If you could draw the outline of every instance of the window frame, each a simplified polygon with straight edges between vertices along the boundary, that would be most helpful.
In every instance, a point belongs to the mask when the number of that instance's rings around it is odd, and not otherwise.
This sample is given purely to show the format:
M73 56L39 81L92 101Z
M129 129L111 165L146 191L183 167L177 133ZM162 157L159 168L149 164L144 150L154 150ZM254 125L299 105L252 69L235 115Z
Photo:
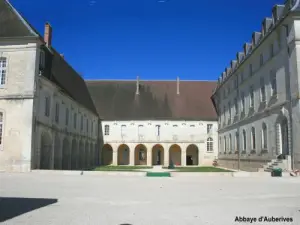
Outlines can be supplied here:
M260 98L261 102L266 102L266 91L264 78L262 77L260 80Z
M59 104L60 103L56 102L55 107L55 122L58 123L59 123L59 116L60 112L59 114L60 108Z
M105 136L109 136L110 134L110 127L107 123L104 127L104 134Z
M207 140L206 145L207 143L206 147L206 151L209 152L213 152L214 150L214 142L212 137L208 137Z
M256 134L255 127L252 127L251 130L251 150L256 150Z
M7 82L7 78L8 66L8 58L3 56L1 56L0 59L0 88L4 88ZM5 66L3 66L3 65L5 61ZM3 77L4 75L4 79Z
M50 108L51 102L50 96L45 96L45 106L44 111L45 109L44 114L44 116L49 117L50 117L50 110L51 106Z

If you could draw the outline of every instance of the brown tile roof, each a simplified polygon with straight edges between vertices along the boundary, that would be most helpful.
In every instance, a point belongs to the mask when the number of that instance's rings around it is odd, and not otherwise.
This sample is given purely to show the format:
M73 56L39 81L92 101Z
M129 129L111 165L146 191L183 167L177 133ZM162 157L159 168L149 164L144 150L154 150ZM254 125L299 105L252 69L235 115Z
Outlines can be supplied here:
M177 85L176 81L140 81L140 94L136 96L136 81L132 80L133 81L107 81L99 80L97 81L86 81L87 86L97 109L100 118L104 120L120 120L165 119L176 120L180 119L187 120L217 120L216 113L211 100L212 93L217 83L209 81L180 81L180 94L177 96Z

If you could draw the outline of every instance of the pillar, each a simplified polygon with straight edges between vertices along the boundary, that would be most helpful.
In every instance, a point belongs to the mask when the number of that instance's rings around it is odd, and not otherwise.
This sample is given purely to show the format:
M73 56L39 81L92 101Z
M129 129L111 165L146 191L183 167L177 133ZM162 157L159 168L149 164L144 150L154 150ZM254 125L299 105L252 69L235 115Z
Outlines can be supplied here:
M117 166L118 164L118 150L113 149L113 160L112 164L113 166Z
M168 148L164 149L164 161L163 166L168 167L169 165L169 145Z
M130 166L134 166L135 164L135 148L130 148L129 151L129 164Z
M152 150L151 149L147 149L147 166L152 166Z
M181 151L181 166L186 166L186 149L182 150Z

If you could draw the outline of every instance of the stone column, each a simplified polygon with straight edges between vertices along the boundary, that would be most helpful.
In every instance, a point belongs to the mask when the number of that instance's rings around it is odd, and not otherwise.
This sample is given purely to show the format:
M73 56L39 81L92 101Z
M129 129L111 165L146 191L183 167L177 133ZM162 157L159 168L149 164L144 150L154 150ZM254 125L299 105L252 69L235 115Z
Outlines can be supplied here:
M113 166L117 166L118 164L118 150L113 149L113 160L112 164Z
M186 150L185 149L181 151L181 166L186 166Z
M129 151L129 164L130 166L134 166L135 164L135 149L132 150L131 148Z
M164 149L164 161L163 166L168 167L169 165L169 145L168 148Z
M149 150L147 150L147 166L152 166L152 153L151 149Z

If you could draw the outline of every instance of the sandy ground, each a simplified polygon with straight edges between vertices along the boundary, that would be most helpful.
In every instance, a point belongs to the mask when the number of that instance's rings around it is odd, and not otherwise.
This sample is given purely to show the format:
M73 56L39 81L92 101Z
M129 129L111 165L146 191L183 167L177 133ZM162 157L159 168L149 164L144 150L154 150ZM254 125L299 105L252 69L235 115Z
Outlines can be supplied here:
M0 173L0 223L10 225L45 225L49 224L58 225L87 225L91 224L108 225L119 225L123 224L138 225L204 225L261 224L300 225L300 178L284 177L280 178L270 177L245 178L227 177L190 177L156 178L125 176L106 176L47 174L16 174ZM293 221L262 222L258 221L261 216L279 218ZM236 217L243 217L252 219L252 223L248 222L235 222Z

